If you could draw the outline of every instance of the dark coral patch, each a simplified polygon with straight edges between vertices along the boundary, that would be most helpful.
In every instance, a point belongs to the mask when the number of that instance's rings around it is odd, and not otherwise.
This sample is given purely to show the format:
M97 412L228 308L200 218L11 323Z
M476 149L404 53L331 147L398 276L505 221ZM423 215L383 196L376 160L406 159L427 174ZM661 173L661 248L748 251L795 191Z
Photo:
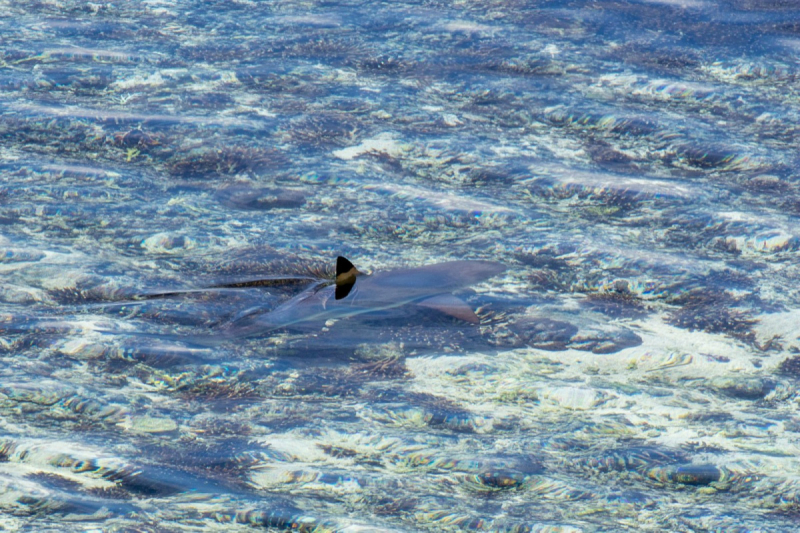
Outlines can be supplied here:
M273 150L242 147L204 147L178 153L165 163L167 172L173 176L186 179L208 178L219 174L226 175L233 175L241 173L257 174L280 167L285 163L285 156Z
M301 191L287 189L253 187L246 185L232 185L218 190L215 197L219 202L227 207L244 210L268 210L278 208L294 208L303 206L307 198Z
M755 332L751 329L758 322L748 311L735 308L737 302L726 293L718 291L706 292L699 289L685 294L673 301L683 305L669 314L667 318L667 322L678 327L692 331L703 331L709 333L721 333L752 344L755 340Z

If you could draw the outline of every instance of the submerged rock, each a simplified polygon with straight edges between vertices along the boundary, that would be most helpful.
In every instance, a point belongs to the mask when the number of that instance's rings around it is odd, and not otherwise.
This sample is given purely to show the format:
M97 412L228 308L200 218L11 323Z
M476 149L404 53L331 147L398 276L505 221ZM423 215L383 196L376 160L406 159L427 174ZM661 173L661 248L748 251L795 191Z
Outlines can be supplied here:
M545 318L526 317L511 324L510 329L526 344L532 347L552 351L556 351L565 350L572 338L578 331L577 327L569 323Z
M606 354L615 353L624 349L641 345L642 341L641 337L630 331L625 329L601 329L582 332L572 337L568 347L580 350L587 351L597 354Z
M535 348L553 351L560 351L568 349L575 349L600 354L614 353L627 348L642 345L642 339L634 333L625 329L614 329L606 327L582 330L572 324L547 318L525 317L513 323L509 327L524 344Z
M708 384L711 388L731 397L740 399L757 400L763 398L772 391L775 385L774 381L757 376L720 376L710 380Z

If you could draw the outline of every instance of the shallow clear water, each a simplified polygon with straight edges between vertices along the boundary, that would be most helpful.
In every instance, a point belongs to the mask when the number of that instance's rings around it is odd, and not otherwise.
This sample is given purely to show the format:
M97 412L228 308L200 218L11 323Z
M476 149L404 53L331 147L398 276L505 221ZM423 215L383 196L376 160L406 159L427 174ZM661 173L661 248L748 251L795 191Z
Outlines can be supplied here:
M55 0L0 3L0 528L33 531L158 531L282 529L313 531L793 531L800 506L798 284L800 8L786 0L658 0L481 2L85 2ZM374 273L356 311L342 312L302 291L332 278L337 254ZM498 262L506 271L475 273L477 262L396 272L457 260Z

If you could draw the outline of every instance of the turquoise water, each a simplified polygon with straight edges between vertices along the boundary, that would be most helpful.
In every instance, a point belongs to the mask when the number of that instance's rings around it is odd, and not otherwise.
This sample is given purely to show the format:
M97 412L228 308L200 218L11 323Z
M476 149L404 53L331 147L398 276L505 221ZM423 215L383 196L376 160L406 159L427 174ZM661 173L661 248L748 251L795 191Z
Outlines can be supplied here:
M570 532L575 531L794 531L800 502L798 250L800 246L798 168L800 6L782 0L662 0L477 2L95 2L0 2L0 528L15 531L176 531L213 530ZM327 304L339 254L369 274L356 312ZM476 262L433 267L451 261L490 261L503 266L475 274Z

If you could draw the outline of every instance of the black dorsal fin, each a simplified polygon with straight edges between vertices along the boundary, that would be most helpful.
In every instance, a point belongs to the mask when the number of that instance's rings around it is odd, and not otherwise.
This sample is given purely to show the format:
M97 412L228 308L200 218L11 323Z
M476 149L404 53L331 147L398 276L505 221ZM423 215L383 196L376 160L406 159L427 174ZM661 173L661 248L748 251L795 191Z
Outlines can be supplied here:
M336 273L336 280L335 299L338 300L346 297L352 289L356 281L356 278L359 272L349 260L341 256L337 256Z
M338 256L336 264L336 273L337 283L341 275L349 273L356 268L349 260L342 256Z

